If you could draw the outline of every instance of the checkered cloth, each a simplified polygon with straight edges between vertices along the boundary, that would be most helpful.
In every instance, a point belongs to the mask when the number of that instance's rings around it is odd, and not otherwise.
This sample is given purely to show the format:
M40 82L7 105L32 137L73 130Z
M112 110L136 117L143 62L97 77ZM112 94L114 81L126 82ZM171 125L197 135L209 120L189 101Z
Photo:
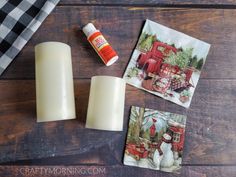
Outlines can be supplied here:
M0 76L7 67L13 60L29 40L39 27L44 20L50 13L54 8L60 0L0 0Z

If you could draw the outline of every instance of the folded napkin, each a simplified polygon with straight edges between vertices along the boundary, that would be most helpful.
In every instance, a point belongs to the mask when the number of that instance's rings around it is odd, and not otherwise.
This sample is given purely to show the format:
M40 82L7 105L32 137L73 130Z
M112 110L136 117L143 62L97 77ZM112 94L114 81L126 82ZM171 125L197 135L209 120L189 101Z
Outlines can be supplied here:
M13 60L29 40L39 27L44 20L50 13L54 8L60 0L0 0L0 76L3 72Z

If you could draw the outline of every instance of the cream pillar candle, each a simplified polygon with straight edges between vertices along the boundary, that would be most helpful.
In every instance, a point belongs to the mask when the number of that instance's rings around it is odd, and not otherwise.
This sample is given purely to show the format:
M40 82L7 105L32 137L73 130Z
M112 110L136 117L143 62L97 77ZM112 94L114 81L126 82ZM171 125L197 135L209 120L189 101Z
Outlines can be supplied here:
M87 115L86 128L90 128L104 130L118 131L122 131L123 129L123 120L124 108L125 94L125 90L126 84L124 80L120 78L108 76L93 76L91 82L89 100Z
M37 121L40 122L52 121L61 120L72 119L76 118L75 111L74 89L73 84L73 79L71 57L71 51L70 47L66 44L59 42L44 42L36 45L35 50L36 78L36 88L37 110Z

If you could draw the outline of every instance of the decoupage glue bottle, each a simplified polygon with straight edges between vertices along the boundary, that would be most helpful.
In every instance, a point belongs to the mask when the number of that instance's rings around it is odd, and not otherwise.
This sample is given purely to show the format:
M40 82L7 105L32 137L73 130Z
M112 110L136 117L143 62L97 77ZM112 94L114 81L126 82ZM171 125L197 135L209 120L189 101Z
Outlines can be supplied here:
M117 54L111 46L104 37L100 31L96 29L94 25L92 23L88 23L87 25L83 27L83 31L87 37L88 40L100 57L107 67L111 65L118 60L118 56Z

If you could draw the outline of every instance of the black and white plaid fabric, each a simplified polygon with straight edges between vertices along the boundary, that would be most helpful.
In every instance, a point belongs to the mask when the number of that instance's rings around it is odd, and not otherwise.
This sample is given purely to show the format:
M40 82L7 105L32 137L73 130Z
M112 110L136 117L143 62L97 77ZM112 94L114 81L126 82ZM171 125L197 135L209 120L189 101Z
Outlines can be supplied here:
M44 20L47 17L57 4L60 0L0 0L0 76L3 72L16 56L21 50L36 31Z

